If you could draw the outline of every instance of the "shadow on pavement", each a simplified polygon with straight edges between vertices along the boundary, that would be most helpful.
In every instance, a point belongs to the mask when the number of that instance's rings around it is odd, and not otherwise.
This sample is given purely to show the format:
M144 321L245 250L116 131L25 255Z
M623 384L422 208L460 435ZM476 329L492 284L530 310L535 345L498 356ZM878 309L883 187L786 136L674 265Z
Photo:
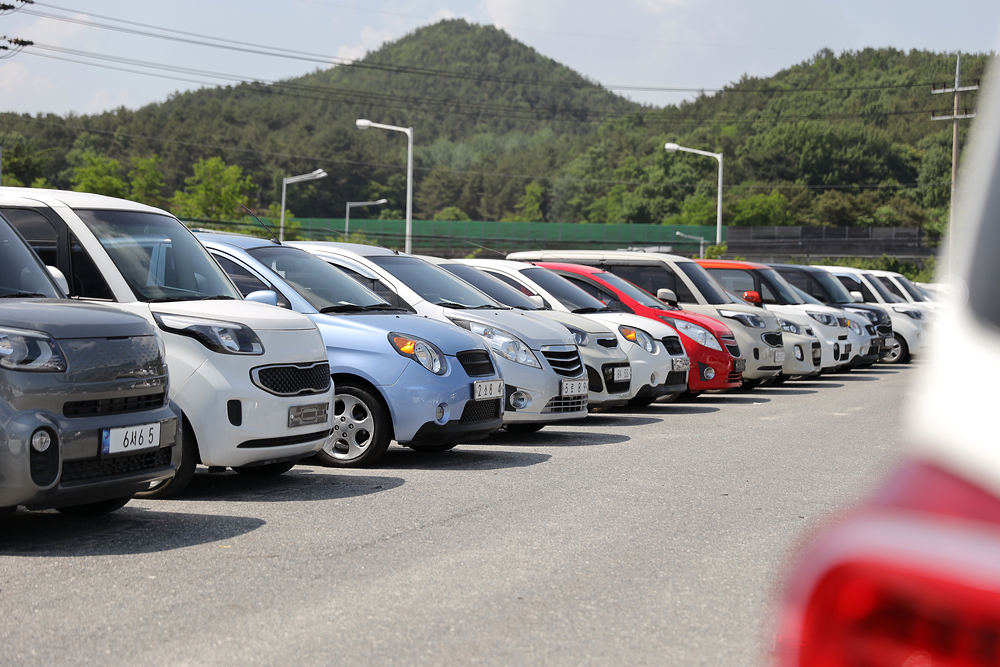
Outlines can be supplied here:
M657 406L662 414L667 414L672 416L676 415L705 414L720 411L720 408L716 407L694 405L690 402L684 403L660 404Z
M719 404L731 404L729 405L763 403L770 402L770 399L763 396L757 396L758 389L756 388L746 393L734 394L703 394L694 401L698 403Z
M564 425L604 427L611 426L643 426L662 422L661 418L642 416L632 416L647 413L656 413L657 403L650 406L636 409L619 408L623 412L601 413L593 413L582 419L569 421L560 423Z
M526 467L548 461L551 455L530 452L508 451L485 449L469 449L462 444L454 449L439 453L423 453L399 447L391 447L377 465L381 469L404 470L496 470ZM494 444L494 438L476 441L474 445ZM537 437L536 433L526 437ZM504 446L513 443L503 442ZM520 434L519 439L526 436Z
M757 388L753 390L753 395L776 396L813 394L818 393L816 389L800 388L797 386L787 388L783 386L775 387L769 387ZM823 388L836 385L823 385Z
M832 381L804 381L800 382L794 381L786 386L797 389L802 388L808 388L813 389L835 387L843 387L844 385L836 383Z
M629 436L599 432L567 431L561 432L557 431L558 425L548 426L542 431L529 434L511 434L504 431L500 431L494 434L488 439L480 442L485 445L548 447L591 446L602 445L619 444L630 440ZM580 426L585 426L586 422L580 422Z
M129 505L113 513L96 517L70 517L54 512L22 512L0 519L0 556L66 557L128 555L155 553L231 539L248 533L264 525L265 521L258 518L210 515L160 511Z
M176 500L224 500L238 502L271 502L328 500L361 496L401 486L405 481L397 477L354 476L332 468L305 466L299 465L283 475L263 478L242 476L232 471L220 474L198 473L182 493L176 496Z

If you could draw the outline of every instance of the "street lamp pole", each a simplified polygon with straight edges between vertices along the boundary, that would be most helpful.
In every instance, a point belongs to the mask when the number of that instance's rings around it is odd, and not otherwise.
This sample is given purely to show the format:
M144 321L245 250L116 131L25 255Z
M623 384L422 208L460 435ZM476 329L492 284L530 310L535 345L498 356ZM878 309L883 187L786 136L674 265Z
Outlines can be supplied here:
M376 123L366 119L356 119L356 127L361 130L366 130L372 127L382 129L401 132L407 135L408 139L407 178L406 213L405 242L405 253L411 253L412 223L412 196L413 174L413 127L408 128L397 126Z
M705 259L705 245L706 241L704 237L697 236L685 234L679 231L677 231L674 233L678 236L689 239L699 241L699 255L701 259Z
M287 184L320 179L327 177L328 174L322 169L317 169L312 172L282 179L281 211L280 215L279 242L284 242L284 236L285 214L286 196L286 188Z
M345 226L344 233L345 241L349 235L349 225L350 209L353 207L357 207L373 205L381 205L387 203L387 199L384 198L376 201L354 202L346 202Z
M723 153L715 153L684 147L674 143L665 143L665 150L669 153L674 153L678 151L687 152L715 158L719 162L718 183L717 226L716 244L722 244L722 206L723 184Z

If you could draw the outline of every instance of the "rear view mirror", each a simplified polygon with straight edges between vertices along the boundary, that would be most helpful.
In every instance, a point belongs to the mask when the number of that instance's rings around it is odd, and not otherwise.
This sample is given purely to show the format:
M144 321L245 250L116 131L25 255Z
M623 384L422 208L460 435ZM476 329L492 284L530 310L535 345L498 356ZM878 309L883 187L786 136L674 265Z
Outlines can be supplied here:
M69 294L68 282L64 274L56 267L47 265L46 268L53 279L65 295Z
M277 306L277 293L271 290L259 290L250 293L245 296L245 300Z
M756 291L751 290L749 291L744 291L742 297L746 301L757 306L762 306L762 300L760 294Z
M854 298L855 302L862 303L864 302L864 298L862 293L858 291L851 291L850 294Z
M671 305L676 306L678 301L676 295L673 290L665 288L661 288L657 290L656 295L658 299L667 303Z
M540 308L544 308L545 304L543 298L538 295L532 295L527 297L531 302Z

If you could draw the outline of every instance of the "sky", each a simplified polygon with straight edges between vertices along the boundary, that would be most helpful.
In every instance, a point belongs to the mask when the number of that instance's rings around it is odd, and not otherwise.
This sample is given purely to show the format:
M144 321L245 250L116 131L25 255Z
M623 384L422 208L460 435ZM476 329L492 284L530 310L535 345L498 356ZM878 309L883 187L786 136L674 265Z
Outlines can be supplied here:
M997 50L1000 7L998 0L970 0L954 7L938 0L879 1L875 0L619 0L615 2L542 0L367 0L169 0L38 0L18 11L0 12L0 35L35 42L21 51L0 51L0 111L89 115L121 107L133 109L164 100L176 92L249 80L278 81L334 65L340 59L354 59L417 28L451 17L497 26L543 54L608 87L647 86L680 90L647 92L620 90L634 101L660 106L692 98L697 90L713 90L740 79L741 75L768 76L807 59L824 47L839 52L874 47L977 53ZM230 40L230 45L251 44L310 52L312 60L266 56L190 43L204 38L164 32L137 24ZM172 35L173 41L86 25L95 22L128 30ZM185 72L182 68L219 73L211 77ZM141 65L155 64L171 69L152 69Z

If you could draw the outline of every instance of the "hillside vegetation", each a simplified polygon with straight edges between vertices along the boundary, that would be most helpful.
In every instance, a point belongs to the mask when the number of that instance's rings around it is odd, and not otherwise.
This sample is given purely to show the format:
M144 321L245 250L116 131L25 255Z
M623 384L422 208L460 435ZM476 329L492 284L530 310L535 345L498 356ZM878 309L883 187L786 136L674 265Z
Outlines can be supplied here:
M398 217L405 203L405 135L378 130L357 131L356 118L415 128L415 216L429 218L640 224L709 224L714 223L717 169L714 159L662 150L665 141L724 154L726 224L908 225L939 231L947 215L950 177L951 124L930 121L931 111L948 112L951 95L931 95L931 84L954 80L955 56L874 48L837 55L828 50L768 78L744 78L721 91L680 105L657 108L639 105L609 91L493 28L450 19L418 30L367 55L354 66L338 66L272 85L252 83L184 93L137 110L120 109L95 116L37 116L0 114L0 142L4 147L3 176L28 184L101 191L198 212L197 191L220 189L210 178L221 178L236 199L211 202L212 217L238 216L235 200L276 211L282 177L324 168L331 177L290 187L287 207L302 217L341 217L345 202L388 197L389 204L371 216ZM981 77L989 56L963 56L963 83ZM975 107L975 95L965 93L962 106Z

